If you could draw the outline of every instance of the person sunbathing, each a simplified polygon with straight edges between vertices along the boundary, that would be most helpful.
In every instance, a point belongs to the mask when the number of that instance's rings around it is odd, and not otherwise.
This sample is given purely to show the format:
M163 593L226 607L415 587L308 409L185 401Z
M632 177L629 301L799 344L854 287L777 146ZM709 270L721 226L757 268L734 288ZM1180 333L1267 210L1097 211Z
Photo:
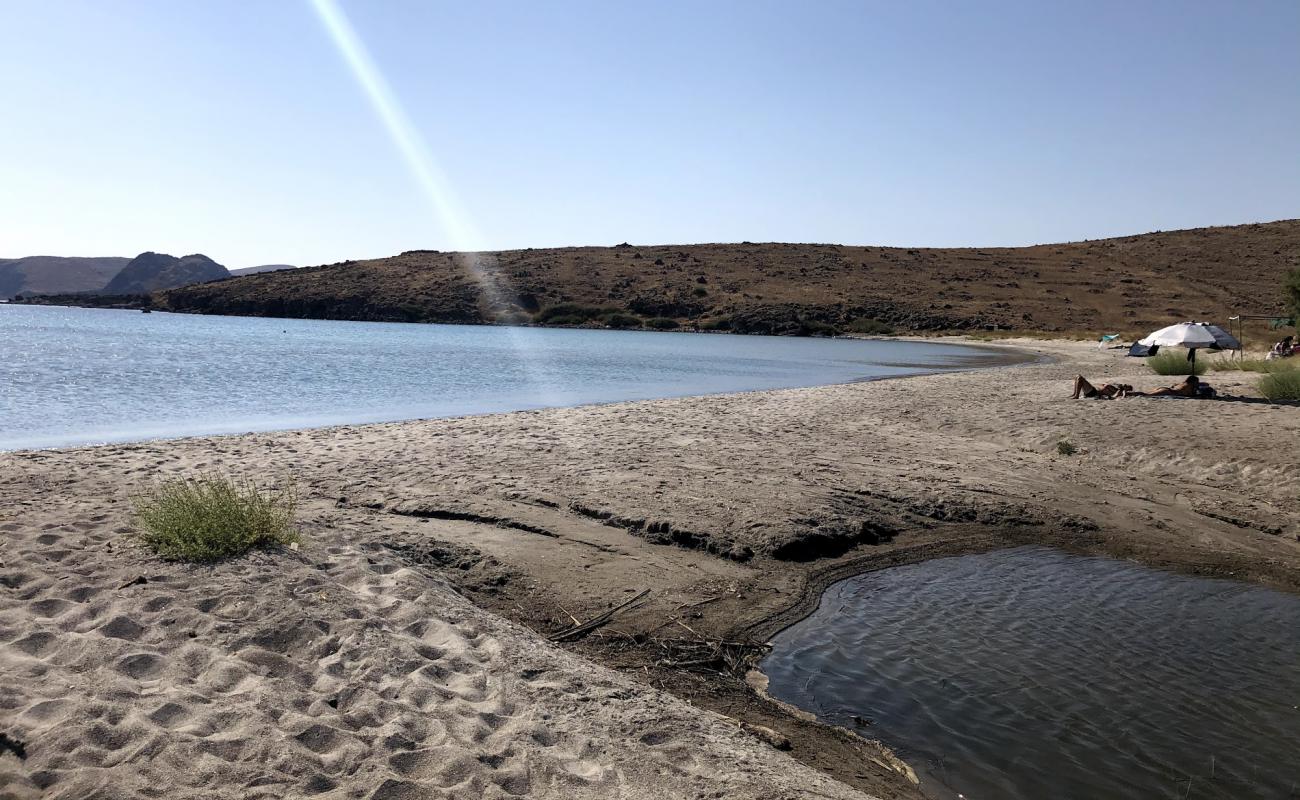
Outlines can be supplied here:
M1075 381L1072 399L1077 399L1081 397L1096 399L1112 399L1119 396L1124 396L1133 391L1133 386L1126 384L1114 384L1106 383L1100 388L1093 386L1083 375L1078 375Z
M1128 391L1124 396L1145 396L1152 397L1167 396L1190 397L1213 397L1213 390L1207 384L1203 384L1197 376L1189 375L1182 383L1172 387L1162 387L1150 392Z

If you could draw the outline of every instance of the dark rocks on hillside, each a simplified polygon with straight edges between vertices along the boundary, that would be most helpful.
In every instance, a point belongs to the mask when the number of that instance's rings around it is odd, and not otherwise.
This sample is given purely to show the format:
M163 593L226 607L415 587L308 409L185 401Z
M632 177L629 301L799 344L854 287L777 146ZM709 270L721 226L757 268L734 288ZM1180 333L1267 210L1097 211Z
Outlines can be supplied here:
M294 294L267 292L254 284L237 291L228 288L263 276L251 276L239 281L193 286L158 294L159 304L167 310L190 313L291 318L453 324L482 324L484 320L478 307L476 289L471 286L448 287L436 297L385 299L363 290L337 295L318 295L308 292Z
M130 261L102 290L104 294L138 294L226 278L231 274L225 268L202 254L189 255L179 258L165 254L145 252Z
M94 308L125 309L148 309L154 306L151 294L109 295L91 292L92 293L15 296L11 302L30 305L55 305Z
M897 303L888 302L847 307L841 304L829 305L776 304L749 306L733 312L729 317L730 328L733 332L747 334L806 336L829 335L848 329L853 320L870 319L903 329L925 331L956 330L976 330L1013 327L1009 316L989 314L973 316L928 312Z
M634 313L650 317L687 318L699 316L709 308L707 304L696 301L648 294L634 297L627 302L627 308Z
M839 315L836 310L823 307L784 304L752 306L738 311L729 316L731 329L735 333L769 335L807 335L815 328L820 329L828 325L833 325Z

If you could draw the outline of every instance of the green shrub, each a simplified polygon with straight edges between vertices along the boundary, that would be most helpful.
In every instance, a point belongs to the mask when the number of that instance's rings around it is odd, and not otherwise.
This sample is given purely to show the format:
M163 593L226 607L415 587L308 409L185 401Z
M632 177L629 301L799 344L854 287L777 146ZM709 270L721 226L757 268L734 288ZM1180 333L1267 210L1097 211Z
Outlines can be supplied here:
M1160 352L1157 356L1146 359L1147 365L1156 373L1162 375L1192 375L1192 362L1188 361L1186 350ZM1195 374L1199 376L1205 373L1208 368L1206 359L1200 359L1195 364Z
M587 322L588 318L576 315L562 315L548 318L545 323L549 325L560 326L576 326L581 325Z
M701 330L720 331L731 330L731 321L729 317L719 317L700 322L700 326Z
M707 296L708 290L702 286L697 286L692 293L696 297L702 297Z
M658 330L669 330L679 328L679 321L670 318L658 317L646 321L645 325L650 328Z
M831 324L815 320L803 320L800 322L799 335L808 336L835 336L839 331Z
M845 330L855 333L871 335L891 335L896 331L889 325L873 318L859 317L851 320L845 326Z
M253 548L273 544L288 544L299 540L293 526L293 518L297 505L296 491L291 483L276 489L261 491L250 482L238 482L211 473L194 478L180 478L167 480L132 498L140 540L160 556L169 559L199 562L213 561L244 554Z
M1247 359L1239 360L1226 358L1213 360L1209 364L1209 368L1214 371L1234 371L1238 370L1262 373L1273 373L1300 370L1300 359Z
M1224 357L1207 360L1207 369L1214 372L1225 372L1243 370L1254 371L1251 366L1245 366L1248 364L1254 364L1256 360L1245 361L1230 357Z
M1078 448L1068 441L1062 440L1057 443L1057 453L1064 456L1069 456L1078 452Z
M534 318L534 322L550 324L577 324L606 315L619 312L620 309L595 306L588 306L576 303L566 302L547 307L536 314ZM555 321L561 317L578 319L578 323Z
M603 318L604 323L609 327L618 329L631 328L638 328L642 326L643 322L639 317L633 315L621 313L613 313Z
M1285 400L1300 401L1300 370L1291 369L1267 374L1259 381L1259 389L1262 395L1271 401Z

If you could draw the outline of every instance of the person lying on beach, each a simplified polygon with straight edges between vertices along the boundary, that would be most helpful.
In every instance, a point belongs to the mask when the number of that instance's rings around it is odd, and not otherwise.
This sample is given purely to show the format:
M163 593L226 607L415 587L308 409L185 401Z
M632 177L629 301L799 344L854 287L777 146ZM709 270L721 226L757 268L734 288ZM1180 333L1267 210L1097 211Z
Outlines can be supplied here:
M1123 396L1132 392L1133 386L1126 384L1112 384L1108 383L1099 388L1095 387L1082 375L1078 375L1075 380L1072 398L1077 399L1081 397L1097 399L1112 399L1118 396Z
M1127 391L1124 396L1145 396L1149 397L1172 396L1197 398L1198 397L1214 397L1216 393L1209 385L1203 383L1196 375L1189 375L1182 383L1172 387L1162 387L1151 392Z

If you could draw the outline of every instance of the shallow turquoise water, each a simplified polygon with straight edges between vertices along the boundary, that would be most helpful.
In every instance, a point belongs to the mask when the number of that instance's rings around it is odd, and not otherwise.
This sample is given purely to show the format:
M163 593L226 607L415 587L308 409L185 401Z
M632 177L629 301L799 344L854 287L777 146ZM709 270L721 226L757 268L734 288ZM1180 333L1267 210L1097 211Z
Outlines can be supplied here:
M0 450L463 415L544 407L826 384L999 363L1005 355L948 344L634 332L398 324L226 317L0 304Z
M1254 585L1181 575L1112 559L1076 556L1045 548L1031 547L918 563L857 576L830 586L814 614L775 637L773 651L762 663L771 695L892 746L919 771L932 796L973 800L1147 800L1283 800L1300 797L1300 598Z

